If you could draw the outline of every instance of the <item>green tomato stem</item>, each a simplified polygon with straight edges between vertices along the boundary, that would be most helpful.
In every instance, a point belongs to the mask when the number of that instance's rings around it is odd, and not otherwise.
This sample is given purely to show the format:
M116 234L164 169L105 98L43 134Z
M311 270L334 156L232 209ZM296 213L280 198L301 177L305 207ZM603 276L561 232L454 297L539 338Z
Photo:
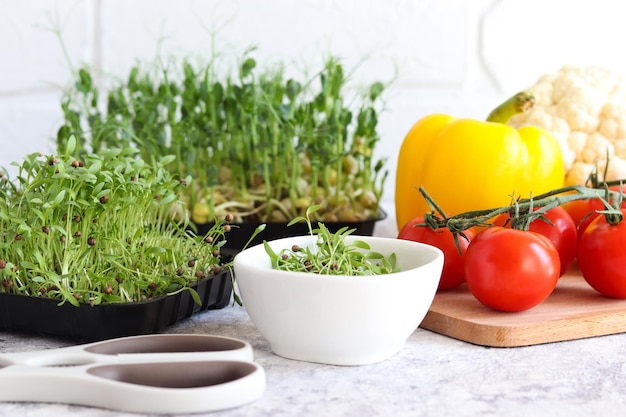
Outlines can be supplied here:
M514 220L512 226L519 229L527 230L530 223L534 220L541 217L547 211L557 206L573 201L581 200L598 199L602 200L606 209L598 212L615 220L616 215L621 221L621 212L619 208L623 197L621 192L609 190L607 184L603 183L604 189L594 188L578 185L562 187L530 198L517 200L512 205L480 210L470 211L447 217L444 212L428 194L424 188L420 186L419 190L434 211L425 214L425 225L435 230L443 227L447 228L455 235L459 234L470 228L477 226L491 226L489 220L508 212ZM607 202L611 200L619 202L613 206Z

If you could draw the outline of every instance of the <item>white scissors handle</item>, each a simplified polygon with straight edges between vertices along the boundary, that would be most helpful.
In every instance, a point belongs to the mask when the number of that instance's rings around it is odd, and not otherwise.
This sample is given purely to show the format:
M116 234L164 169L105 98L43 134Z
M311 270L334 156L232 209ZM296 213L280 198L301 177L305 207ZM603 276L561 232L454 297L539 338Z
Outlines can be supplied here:
M142 413L188 413L212 411L235 407L258 399L265 390L265 374L262 368L252 361L252 348L247 342L226 337L205 335L151 335L131 337L57 349L0 355L0 401L56 402L99 407Z
M166 362L131 364L89 365L67 370L61 373L54 369L16 366L0 370L0 401L54 402L105 408L128 412L147 413L190 413L216 411L236 407L253 401L261 397L265 389L265 373L258 364L252 362L219 360L195 362Z
M150 362L228 359L253 361L253 351L250 344L242 340L223 336L186 334L158 334L126 337L80 345L55 349L10 353L0 355L0 368L4 366L22 364L36 367L57 366L71 366L98 363Z

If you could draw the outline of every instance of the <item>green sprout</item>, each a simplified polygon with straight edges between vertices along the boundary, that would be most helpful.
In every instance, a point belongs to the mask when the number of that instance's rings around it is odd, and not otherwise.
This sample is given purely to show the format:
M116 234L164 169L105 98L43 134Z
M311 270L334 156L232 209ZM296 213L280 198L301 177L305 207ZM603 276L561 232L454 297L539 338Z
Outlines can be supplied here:
M399 271L395 252L387 257L378 252L372 251L370 245L362 240L354 240L349 243L344 239L356 230L344 227L333 233L320 221L317 228L313 228L309 215L321 208L316 205L307 209L306 216L294 218L289 224L304 221L308 224L310 234L318 237L315 245L311 247L302 247L295 245L290 248L284 248L277 254L265 240L264 249L271 259L272 267L277 270L312 273L326 275L360 276L389 274Z
M6 293L49 298L77 305L84 303L92 305L144 301L185 290L200 280L220 273L228 266L220 254L229 225L226 220L217 220L214 227L202 236L197 236L189 229L181 195L192 179L172 176L166 168L173 161L173 157L165 156L152 165L137 157L137 150L130 148L111 148L95 154L83 154L80 159L73 156L77 140L70 136L64 154L49 156L34 153L27 156L21 164L14 163L18 169L17 178L11 179L5 171L0 177L0 293ZM191 293L196 302L200 301L196 292Z
M74 157L115 147L135 147L145 162L166 155L176 155L166 166L171 172L193 177L194 185L185 190L185 197L192 221L202 224L227 214L233 215L235 222L286 222L304 214L307 207L316 204L321 207L316 215L327 222L372 220L380 217L379 205L387 173L384 169L384 160L374 160L373 150L380 139L377 129L379 113L383 110L382 96L385 86L378 81L349 99L346 92L347 74L338 58L328 58L316 75L299 80L287 77L284 66L267 69L259 67L248 51L241 58L236 71L220 77L216 58L212 57L205 66L193 65L186 59L179 66L158 62L146 70L141 64L134 65L126 80L115 83L102 93L96 84L89 68L81 68L72 87L66 92L61 104L65 120L57 135L57 148L63 153L69 137L76 136L78 145L73 152Z

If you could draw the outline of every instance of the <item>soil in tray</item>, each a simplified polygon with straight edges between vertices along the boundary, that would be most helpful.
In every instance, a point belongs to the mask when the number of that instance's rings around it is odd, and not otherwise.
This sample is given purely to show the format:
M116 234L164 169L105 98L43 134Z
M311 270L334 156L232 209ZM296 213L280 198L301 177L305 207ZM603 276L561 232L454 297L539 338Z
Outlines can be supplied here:
M420 327L445 335L479 345L498 347L509 347L524 346L584 338L626 332L626 300L618 300L602 296L587 284L578 271L574 268L562 277L551 295L544 302L529 310L517 313L498 312L482 305L473 297L465 285L452 290L438 293Z

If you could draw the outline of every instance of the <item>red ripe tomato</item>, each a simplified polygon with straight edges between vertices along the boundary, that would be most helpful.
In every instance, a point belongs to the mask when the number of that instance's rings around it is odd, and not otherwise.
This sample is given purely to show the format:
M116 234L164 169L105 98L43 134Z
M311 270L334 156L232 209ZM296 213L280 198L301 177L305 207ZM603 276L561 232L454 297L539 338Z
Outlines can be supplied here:
M438 288L440 290L447 290L459 286L465 282L464 265L465 253L470 241L476 234L470 229L464 232L469 240L459 236L460 254L455 244L453 234L447 229L443 228L436 231L427 226L416 226L424 223L423 217L417 217L408 222L400 231L398 235L399 239L409 240L429 244L438 248L444 253L444 264L442 274Z
M590 199L588 200L577 200L566 203L561 206L567 211L574 221L577 228L577 236L579 240L586 227L600 214L595 211L605 209L600 199Z
M538 233L494 226L484 230L473 239L468 247L465 262L466 281L470 291L479 302L486 306L500 311L515 312L527 310L541 303L552 293L559 279L560 263L558 252L548 238Z
M561 264L560 277L572 266L576 257L577 249L577 242L578 238L576 225L573 219L563 207L556 207L547 211L543 216L553 224L551 224L541 219L534 220L529 226L529 230L546 236L554 245L558 251ZM500 226L506 225L506 227L510 227L510 222L506 223L509 218L509 214L502 214L495 219L494 224Z
M578 235L579 240L586 228L594 219L600 215L596 211L605 209L604 205L600 199L590 199L586 200L576 200L565 203L562 206L570 215L577 227ZM608 188L613 191L619 191L620 186L612 186ZM626 195L626 185L622 185L622 192ZM626 198L621 207L626 209Z
M562 206L568 213L573 220L577 228L581 224L588 214L592 213L595 210L590 207L590 202L594 200L575 200L563 204Z
M612 226L603 215L595 218L584 231L579 242L578 255L578 266L583 277L594 289L605 296L622 299L626 298L626 253L624 249L626 245L626 220ZM621 211L626 218L626 209L622 208Z

